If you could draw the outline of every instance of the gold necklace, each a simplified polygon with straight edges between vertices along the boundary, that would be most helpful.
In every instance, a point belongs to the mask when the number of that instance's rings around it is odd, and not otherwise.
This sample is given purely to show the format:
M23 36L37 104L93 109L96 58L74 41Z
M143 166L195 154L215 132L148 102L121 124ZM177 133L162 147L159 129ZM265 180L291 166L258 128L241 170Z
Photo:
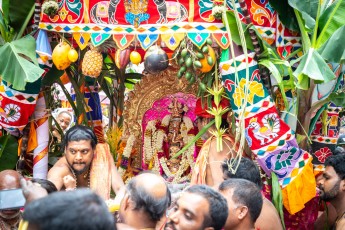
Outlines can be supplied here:
M90 173L91 169L89 169L87 173L84 175L83 176L83 177L85 180L88 176L88 188L90 188ZM76 189L78 188L77 182L77 178L75 173L73 169L70 168L70 172L71 171L76 182L75 190Z

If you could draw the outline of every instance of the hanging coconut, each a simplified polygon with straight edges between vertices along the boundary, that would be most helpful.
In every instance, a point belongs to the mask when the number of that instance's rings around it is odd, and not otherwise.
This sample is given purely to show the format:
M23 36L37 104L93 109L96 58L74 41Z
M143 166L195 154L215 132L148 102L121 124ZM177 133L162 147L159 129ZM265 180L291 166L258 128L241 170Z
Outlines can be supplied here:
M151 46L146 53L144 59L144 64L145 70L152 74L154 74L164 70L168 67L169 63L168 56L165 51L156 45L155 46Z
M120 69L125 69L128 64L130 60L129 58L130 56L130 51L131 50L127 49L122 50L118 49L115 54L115 62L116 66Z
M52 55L52 60L54 64L58 70L64 70L70 66L71 62L68 57L68 54L71 48L69 44L65 42L60 42L54 49Z

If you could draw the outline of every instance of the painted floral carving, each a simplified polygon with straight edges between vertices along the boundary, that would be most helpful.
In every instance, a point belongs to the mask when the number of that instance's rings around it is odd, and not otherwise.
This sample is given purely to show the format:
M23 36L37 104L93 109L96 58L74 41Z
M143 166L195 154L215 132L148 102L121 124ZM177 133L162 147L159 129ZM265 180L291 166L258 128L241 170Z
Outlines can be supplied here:
M327 147L322 147L324 148L321 148L317 151L314 153L317 158L318 159L320 163L324 163L327 158L332 155L332 151Z

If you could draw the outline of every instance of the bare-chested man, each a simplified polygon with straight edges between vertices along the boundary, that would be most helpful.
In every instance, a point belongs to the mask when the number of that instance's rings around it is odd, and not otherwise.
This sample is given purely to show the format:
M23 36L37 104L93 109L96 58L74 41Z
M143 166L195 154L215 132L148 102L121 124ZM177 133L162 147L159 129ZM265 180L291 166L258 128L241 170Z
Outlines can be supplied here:
M235 178L245 179L250 181L257 185L260 190L262 186L261 176L260 178L260 172L258 168L253 161L247 158L241 158L240 162L235 173L229 169L229 165L236 166L238 161L230 159L225 161L222 165L223 171L223 176L224 180ZM262 210L255 223L255 228L262 230L279 230L283 229L281 221L278 213L276 209L272 203L262 195L263 203Z
M50 170L48 174L48 180L53 182L58 190L66 189L66 191L84 187L90 187L90 173L92 161L93 161L97 142L97 138L92 129L86 126L76 125L67 131L64 140L64 148L65 154ZM111 183L113 190L117 193L124 184L116 169L114 162L110 161Z
M332 229L340 230L341 229L345 229L345 157L344 153L343 154L331 156L325 160L325 170L323 174L323 178L320 180L318 185L320 190L320 198L325 201L330 202L335 209L337 214L337 218L334 225Z
M230 158L232 155L232 148L234 144L234 138L228 135L223 135L222 141L223 145L223 150L218 152L217 149L217 142L216 137L213 136L212 133L216 129L214 124L202 137L205 142L202 147L199 153L192 175L191 184L205 184L209 186L213 187L217 189L222 180L223 182L221 165L224 160ZM207 103L206 98L203 104L200 99L196 101L195 113L198 117L198 129L200 130L215 118L205 110L212 108L207 107ZM227 108L229 104L228 100L222 99L219 105L223 108ZM226 117L226 113L223 116L224 120ZM221 124L224 125L225 121ZM213 102L213 107L215 107Z

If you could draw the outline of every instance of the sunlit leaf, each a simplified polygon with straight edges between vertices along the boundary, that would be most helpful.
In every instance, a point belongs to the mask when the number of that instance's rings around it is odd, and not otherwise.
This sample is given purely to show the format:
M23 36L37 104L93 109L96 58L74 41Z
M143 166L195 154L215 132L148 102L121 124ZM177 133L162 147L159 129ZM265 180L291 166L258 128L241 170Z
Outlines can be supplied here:
M26 82L33 82L40 78L45 71L39 67L37 62L35 50L36 44L34 38L31 36L27 36L20 39L9 43L5 43L0 49L0 57L3 57L0 63L0 76L7 82L12 84L14 89L20 90L24 90Z
M237 45L241 45L241 41L239 32L236 21L236 18L233 11L227 11L226 14L229 25L232 38L232 39ZM248 50L254 50L254 48L249 34L248 30L245 30L245 38ZM246 28L246 25L242 23L243 30L244 29Z
M297 68L293 74L297 79L298 81L297 87L301 89L307 90L309 87L309 78L314 80L316 84L317 83L326 83L334 79L336 77L335 76L333 72L330 68L325 61L315 49L311 48L310 48L306 54L302 56L302 57L301 61Z
M316 47L314 48L318 48L322 46L333 34L336 31L341 27L345 25L345 18L344 14L345 10L345 0L340 0L336 1L329 7L324 11L319 20L319 30L321 31L317 39Z
M345 61L345 26L343 26L336 31L335 31L326 43L318 50L322 57L328 61L329 62L340 63L344 63Z
M307 0L309 1L303 0L304 1L298 0L288 0L289 5L294 8L300 12L305 22L305 26L310 29L313 29L315 25L315 21L316 19L319 1L320 0Z

